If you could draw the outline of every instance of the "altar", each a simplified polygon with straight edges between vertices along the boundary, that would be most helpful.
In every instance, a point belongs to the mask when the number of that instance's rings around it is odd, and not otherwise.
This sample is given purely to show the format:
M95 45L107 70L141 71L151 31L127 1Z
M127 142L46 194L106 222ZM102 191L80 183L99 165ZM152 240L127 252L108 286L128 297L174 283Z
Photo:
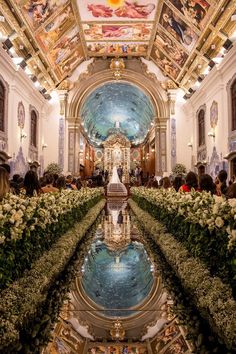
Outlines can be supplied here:
M122 134L118 133L110 135L104 143L104 169L108 171L110 177L111 177L114 165L117 167L121 166L123 173L122 180L121 182L125 183L129 183L130 161L130 148L131 146L130 141Z

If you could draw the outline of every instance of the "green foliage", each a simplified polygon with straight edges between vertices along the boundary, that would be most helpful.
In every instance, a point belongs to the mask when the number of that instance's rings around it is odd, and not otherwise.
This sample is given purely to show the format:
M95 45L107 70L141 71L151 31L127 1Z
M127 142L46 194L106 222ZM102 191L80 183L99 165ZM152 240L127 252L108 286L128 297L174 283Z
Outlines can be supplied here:
M62 169L59 165L58 163L53 162L49 164L45 170L45 172L52 174L60 174L62 173Z
M187 173L187 169L186 169L185 165L179 163L177 164L173 167L172 172L174 176L183 176Z

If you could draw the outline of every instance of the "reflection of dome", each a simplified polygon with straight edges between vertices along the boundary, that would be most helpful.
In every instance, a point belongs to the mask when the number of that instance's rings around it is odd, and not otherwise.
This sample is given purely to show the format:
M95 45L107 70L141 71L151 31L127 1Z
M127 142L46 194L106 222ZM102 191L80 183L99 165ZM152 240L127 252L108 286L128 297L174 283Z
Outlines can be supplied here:
M142 246L131 243L124 252L120 256L115 252L110 252L105 244L100 244L99 249L95 252L91 252L87 262L84 265L84 274L82 280L83 287L86 293L96 304L105 308L106 309L128 309L139 304L148 296L153 284L153 275L150 268L150 262L143 246ZM122 311L114 311L110 314L113 316L122 316Z

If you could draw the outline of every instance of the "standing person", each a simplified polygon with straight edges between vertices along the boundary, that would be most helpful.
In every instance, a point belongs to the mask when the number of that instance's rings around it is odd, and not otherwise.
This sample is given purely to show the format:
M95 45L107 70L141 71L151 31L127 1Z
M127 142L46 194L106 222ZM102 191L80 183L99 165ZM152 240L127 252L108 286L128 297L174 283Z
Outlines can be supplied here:
M139 181L139 168L140 167L136 166L134 173L136 180L137 184Z
M216 186L216 193L218 196L225 195L227 191L227 185L226 180L227 182L227 176L228 176L226 171L225 170L221 170L218 174L218 175L215 182Z
M108 170L105 170L104 176L105 180L106 183L108 180L109 173Z
M117 167L117 172L120 180L122 183L123 170L120 164L118 168Z

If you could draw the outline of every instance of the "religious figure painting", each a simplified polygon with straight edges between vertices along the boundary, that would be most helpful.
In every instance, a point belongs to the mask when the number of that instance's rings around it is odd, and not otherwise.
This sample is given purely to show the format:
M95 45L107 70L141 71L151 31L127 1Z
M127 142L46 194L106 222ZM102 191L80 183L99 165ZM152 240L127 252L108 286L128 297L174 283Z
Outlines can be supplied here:
M166 30L168 32L180 43L189 51L191 51L195 45L198 39L198 36L191 27L186 24L181 18L177 16L175 12L173 12L171 8L165 4L164 3L162 10L160 18L160 23Z
M151 342L151 346L154 353L166 353L166 349L172 341L180 335L180 330L178 325L177 325L175 320L173 320L162 330L157 335L155 339Z
M163 353L168 354L183 354L188 353L190 352L187 344L183 336L184 335L181 335L173 341L170 345Z
M75 68L75 67L81 63L84 58L82 45L78 45L75 50L69 57L64 59L59 65L59 67L62 73L65 74L69 72Z
M58 10L59 10L69 1L67 0L27 0L24 5L22 9L25 16L28 22L33 29L37 28L41 25L52 15Z
M149 40L150 38L152 28L152 24L137 23L137 24L108 24L110 23L104 24L93 24L87 23L89 24L83 24L83 28L86 40L118 40L116 39L123 40Z
M209 19L210 15L209 13L210 5L206 0L170 0L170 1L189 21L201 30L203 29Z
M102 346L104 345L94 347L89 349L88 352L90 354L118 354L116 353L123 354L137 354L135 353L144 354L148 354L146 347L147 346L140 346L138 347L134 345L114 345L116 344L109 346Z
M61 38L48 54L48 57L53 64L55 65L62 64L65 59L69 57L74 50L80 43L80 40L79 29L75 26Z
M167 57L160 49L155 46L153 46L151 54L152 59L154 60L161 69L165 71L166 75L167 74L174 79L176 79L180 72L180 69L168 58Z
M115 55L126 55L130 54L135 55L145 55L147 51L148 47L148 43L142 43L138 42L134 43L123 43L113 42L115 43L107 42L90 42L92 43L87 43L87 47L88 51L94 55L104 54Z
M183 66L188 58L187 54L182 46L176 44L175 41L170 38L162 29L158 28L154 44L155 45L162 48L171 58L176 63L181 67Z
M75 20L74 14L71 5L68 5L63 11L50 22L41 30L36 34L36 38L42 47L43 51L47 51L52 48L55 44L60 38L70 27L74 22Z
M92 0L81 1L77 0L78 5L82 21L104 20L104 19L113 21L116 20L154 20L155 15L157 6L157 0L117 0L114 7L114 2L110 0L102 0L98 1Z

